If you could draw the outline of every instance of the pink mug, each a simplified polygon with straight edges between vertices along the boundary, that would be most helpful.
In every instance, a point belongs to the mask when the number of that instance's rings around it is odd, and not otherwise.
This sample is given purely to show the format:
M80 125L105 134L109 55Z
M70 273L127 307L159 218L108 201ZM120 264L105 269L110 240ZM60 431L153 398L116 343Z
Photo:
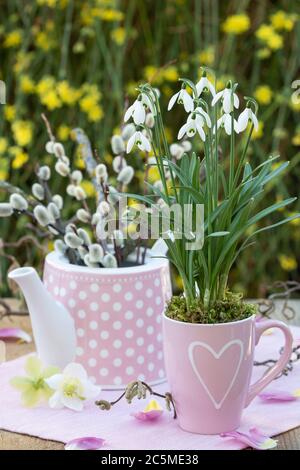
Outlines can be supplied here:
M239 427L243 409L280 373L287 363L291 355L293 338L289 329L283 322L269 320L257 323L254 315L242 321L219 324L195 324L176 321L164 316L163 323L165 365L171 393L175 402L180 427L187 431L203 434L217 434L233 430ZM261 378L250 386L253 364L254 350L263 332L271 327L275 327L282 330L285 340L284 350L277 363Z

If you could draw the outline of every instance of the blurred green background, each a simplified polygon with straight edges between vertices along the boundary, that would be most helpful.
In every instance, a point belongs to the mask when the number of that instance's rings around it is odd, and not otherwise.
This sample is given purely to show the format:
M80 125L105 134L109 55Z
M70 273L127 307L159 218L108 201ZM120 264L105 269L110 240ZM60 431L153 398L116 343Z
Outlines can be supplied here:
M202 66L210 67L217 73L219 89L231 78L239 83L238 93L242 96L254 96L259 104L259 130L253 137L249 158L257 163L269 155L281 154L281 160L290 160L291 164L282 182L273 184L266 195L271 201L299 195L300 179L300 104L292 101L292 82L300 78L300 0L232 0L228 1L208 0L151 0L147 1L73 0L0 0L1 13L0 42L0 79L6 83L6 105L0 105L0 178L30 191L35 164L48 162L45 150L47 137L41 117L42 111L46 114L58 139L63 142L75 165L81 167L77 144L72 139L71 128L82 127L100 156L108 165L111 161L110 137L120 126L126 101L134 98L136 85L143 81L149 81L160 89L164 110L170 97L178 88L177 78L184 76L196 80ZM249 296L264 296L266 287L275 280L300 279L300 218L266 236L261 236L255 245L246 251L232 273L231 285ZM7 295L9 291L5 281L6 270L14 254L20 263L40 263L44 251L50 248L48 241L41 241L41 247L29 241L16 248L13 243L29 232L23 217L16 220L0 218L0 258L2 279L0 294ZM167 120L169 142L173 143L184 114L177 108L171 122ZM143 176L143 160L137 156L134 163L137 170L134 182L135 188L142 187ZM291 210L295 212L300 209L299 201ZM2 190L0 200L8 198ZM56 190L62 182L56 180ZM90 184L85 181L87 191Z

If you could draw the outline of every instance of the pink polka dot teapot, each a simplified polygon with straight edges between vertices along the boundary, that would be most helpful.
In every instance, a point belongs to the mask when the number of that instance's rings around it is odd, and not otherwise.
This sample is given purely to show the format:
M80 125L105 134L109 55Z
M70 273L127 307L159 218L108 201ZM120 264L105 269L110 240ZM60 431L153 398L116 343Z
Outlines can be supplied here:
M45 363L63 367L73 361L80 362L86 369L91 380L100 385L105 389L122 389L132 380L139 379L153 385L165 381L162 340L162 317L165 304L172 296L168 261L164 258L148 258L143 265L113 269L107 268L99 269L73 265L53 251L45 258L44 285L33 267L19 268L9 273L9 278L14 280L21 287L30 313L34 337L38 354Z

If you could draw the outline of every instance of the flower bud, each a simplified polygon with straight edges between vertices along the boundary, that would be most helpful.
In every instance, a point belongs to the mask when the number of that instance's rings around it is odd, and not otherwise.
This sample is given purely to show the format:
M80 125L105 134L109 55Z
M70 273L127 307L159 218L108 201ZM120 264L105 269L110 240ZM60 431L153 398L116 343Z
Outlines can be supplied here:
M181 146L183 147L185 152L187 152L191 151L192 147L192 145L190 141L189 140L185 140L181 142Z
M105 268L116 268L117 266L117 261L114 255L107 253L103 258L101 261L101 262Z
M153 128L155 123L154 117L152 113L150 112L151 113L147 113L146 117L145 124L148 128Z
M46 226L51 222L51 219L47 209L42 205L38 205L34 208L33 212L36 219L40 225L45 227Z
M163 184L161 180L157 180L159 181L154 182L153 186L158 189L162 192L163 192L164 188Z
M98 263L92 262L90 258L90 255L88 254L87 253L84 257L84 263L89 267L96 268L98 267Z
M86 199L86 194L84 190L81 186L76 186L74 192L74 194L75 198L79 201Z
M125 150L125 145L123 140L121 136L119 135L113 135L111 139L111 144L112 150L115 155L117 155L124 152Z
M84 258L88 252L89 251L85 248L87 247L81 246L79 247L78 248L78 252L81 259L84 260Z
M45 147L47 152L51 154L55 153L54 152L54 142L50 141L47 142Z
M57 194L55 194L52 198L52 200L60 210L63 208L63 199L61 195Z
M77 231L78 237L80 237L80 238L85 245L90 245L91 243L90 237L86 230L79 228Z
M123 168L127 166L127 164L125 158L122 156L116 156L113 160L112 164L113 170L117 173L119 173Z
M70 223L66 225L65 229L65 233L74 233L74 228L76 228L76 226L74 224Z
M66 189L67 194L70 196L74 197L75 195L76 186L72 184L69 184Z
M104 217L105 217L109 214L110 210L110 205L105 201L101 201L99 205L98 206L97 211Z
M47 207L49 213L54 220L56 220L60 218L60 212L58 208L54 202L50 202Z
M60 158L60 162L61 161L67 165L68 166L70 166L70 160L67 156L63 156Z
M64 239L65 242L68 247L75 249L79 247L83 244L83 240L79 237L73 232L69 232L65 234Z
M51 176L51 172L50 168L46 165L45 165L41 167L40 167L37 172L37 176L42 180L45 181L49 180Z
M125 125L123 129L122 130L122 136L123 140L127 141L135 132L135 125L132 123L128 123L130 124Z
M57 161L55 165L55 169L57 173L64 177L65 177L70 173L70 169L68 165L67 165L61 161Z
M58 253L63 254L66 252L67 248L66 244L61 240L59 239L54 241L54 248Z
M104 255L104 253L103 249L100 245L95 243L96 244L91 244L89 247L89 259L92 263L96 263L100 262Z
M134 171L133 167L129 166L125 166L120 172L117 178L117 181L121 182L122 184L127 185L130 183L134 175Z
M6 203L0 203L0 217L8 217L12 215L13 213L13 209L11 205L12 204Z
M183 146L180 145L176 143L172 144L171 144L170 148L170 152L172 156L178 160L181 159L185 151L183 147Z
M84 209L81 208L77 210L76 215L77 219L82 222L84 223L88 223L89 222L91 218L89 212Z
M11 205L13 209L20 211L24 211L28 209L28 203L26 199L22 196L19 194L15 193L10 196L10 205Z
M123 247L124 245L124 235L122 231L120 230L115 230L113 231L113 235L115 242L116 246L119 247Z
M42 185L38 183L34 183L32 186L32 193L35 198L41 201L44 199L45 195L45 191Z
M53 151L56 157L59 158L64 156L65 155L65 151L63 145L61 143L57 142L53 144Z
M105 164L100 164L96 166L95 172L97 181L99 184L103 183L107 181L108 177L107 169Z
M110 204L111 203L113 205L118 202L121 198L121 196L117 190L112 186L109 186L109 191L108 198L107 198Z
M82 177L82 172L78 170L74 170L76 171L73 171L71 175L72 181L76 184L80 184L82 180L83 176Z
M91 221L92 225L96 226L100 221L102 217L101 214L96 212L96 213L93 214L92 219Z

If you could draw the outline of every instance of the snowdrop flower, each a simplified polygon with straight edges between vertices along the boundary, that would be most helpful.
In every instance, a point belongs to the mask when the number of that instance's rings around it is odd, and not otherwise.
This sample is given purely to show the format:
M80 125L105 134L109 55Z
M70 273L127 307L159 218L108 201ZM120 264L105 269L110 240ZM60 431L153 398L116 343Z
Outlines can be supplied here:
M214 97L212 101L212 106L214 106L221 98L224 112L228 114L229 113L233 111L233 107L239 108L239 99L236 93L235 94L231 88L232 87L226 87L225 89L217 93ZM232 105L232 99L233 101L233 106Z
M203 122L203 118L209 128L211 128L211 120L208 114L208 113L205 112L203 108L199 107L196 107L195 111L194 109L195 116L196 114L196 119L202 118L201 119ZM191 117L190 115L188 119Z
M188 118L187 122L180 129L178 133L178 139L180 139L185 135L190 138L195 136L195 135L197 131L200 137L204 142L206 137L203 129L204 121L201 116L198 115L198 119L194 113L188 117Z
M257 118L255 114L248 105L243 112L239 115L238 122L239 132L241 132L245 130L247 126L249 121L253 123L254 128L257 132L258 128L258 122Z
M95 399L99 394L101 390L100 386L95 386L88 378L87 374L83 366L77 363L71 363L66 366L62 373L58 373L47 379L44 380L50 388L54 390L54 394L49 398L49 407L58 409L66 407L76 411L82 411L85 401L89 399Z
M168 106L168 111L171 110L176 102L183 105L186 112L190 112L194 110L194 104L193 99L186 90L186 88L185 84L183 84L181 90L173 95L170 100Z
M215 97L216 93L215 89L213 85L208 79L206 75L206 72L204 72L201 78L196 85L197 96L199 97L202 93L204 91L209 90L213 97Z
M132 117L135 124L137 125L144 124L146 116L146 111L145 109L147 105L146 106L145 96L141 94L140 94L133 104L128 108L126 112L124 117L124 121L126 122Z
M224 127L225 131L227 135L231 135L232 127L232 118L231 114L225 113L218 119L217 124L217 129L221 128L219 127ZM240 129L239 128L238 122L234 119L234 131L237 133L239 133Z
M150 152L151 148L150 142L149 141L145 135L140 131L142 130L136 130L134 134L132 135L128 141L127 146L127 150L126 148L127 153L130 153L135 144L136 145L141 151L145 151Z

